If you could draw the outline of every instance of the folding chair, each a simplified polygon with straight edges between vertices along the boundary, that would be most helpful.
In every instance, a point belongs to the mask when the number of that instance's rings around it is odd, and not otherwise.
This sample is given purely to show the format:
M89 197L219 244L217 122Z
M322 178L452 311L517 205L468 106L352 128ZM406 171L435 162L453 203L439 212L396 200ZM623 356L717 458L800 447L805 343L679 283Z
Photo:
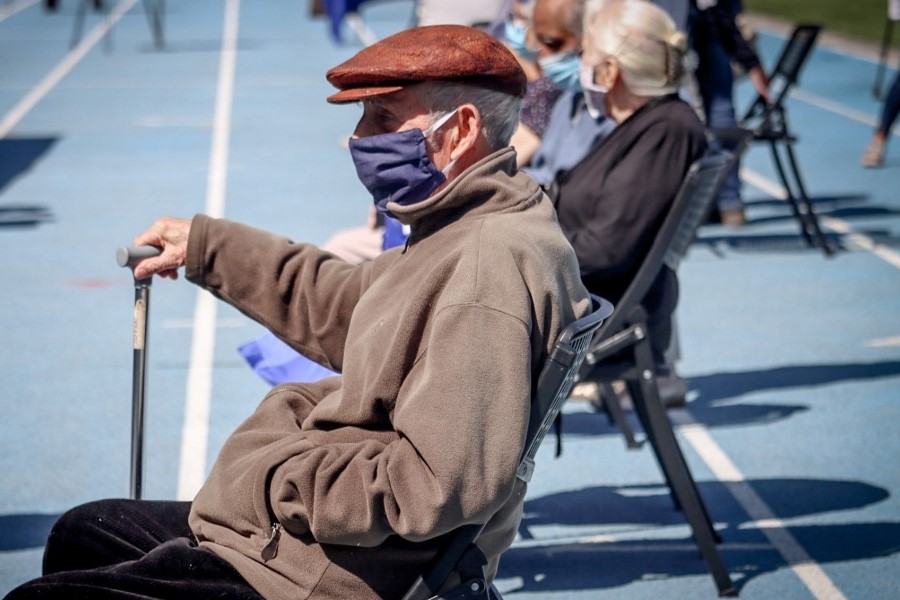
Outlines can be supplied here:
M86 14L91 5L97 11L103 13L105 19L110 20L110 13L109 6L112 0L81 0L77 6L70 43L70 47L74 48L79 44L82 38ZM165 8L165 0L143 0L143 6L153 38L153 42L156 49L162 49L164 45L164 31L163 27ZM111 29L104 35L105 41L105 50L110 53L112 46Z
M615 314L597 331L591 348L586 356L582 379L595 380L601 387L603 408L625 436L629 447L639 446L615 395L611 391L613 381L625 381L637 416L657 459L677 507L683 511L691 527L698 547L709 568L721 597L738 595L715 545L721 540L715 531L680 448L660 398L656 383L656 369L647 332L647 316L640 304L664 265L675 271L687 248L693 240L698 227L705 217L726 174L734 166L735 156L724 151L701 158L690 167L668 214L637 274L619 302Z
M786 191L793 215L799 224L802 236L810 247L818 247L827 255L833 254L835 250L824 235L805 189L793 148L798 139L791 133L788 125L785 102L792 87L797 83L800 72L813 48L821 28L817 25L801 24L796 27L784 47L771 75L769 88L772 101L768 102L759 94L739 123L739 127L751 130L755 141L769 143L776 169ZM779 148L783 148L792 177L790 181Z
M613 312L612 304L601 298L592 295L593 309L591 313L575 321L562 331L538 378L533 398L525 447L517 472L517 477L526 483L530 481L535 467L534 457L544 437L570 391L595 332ZM425 574L418 578L404 596L402 600L447 600L463 598L476 598L482 600L501 600L499 592L492 586L488 586L483 571L486 559L474 542L483 529L483 524L463 526L457 530L442 553L438 555ZM461 583L445 593L437 593L453 572L459 572Z

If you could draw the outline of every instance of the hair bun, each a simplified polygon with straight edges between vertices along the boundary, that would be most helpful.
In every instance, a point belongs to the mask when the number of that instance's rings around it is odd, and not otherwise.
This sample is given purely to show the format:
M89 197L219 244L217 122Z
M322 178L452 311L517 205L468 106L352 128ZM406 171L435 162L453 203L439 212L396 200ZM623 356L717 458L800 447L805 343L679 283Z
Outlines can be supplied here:
M664 41L667 45L684 53L687 48L687 36L683 31L673 30Z
M665 61L666 59L665 71L666 81L667 85L679 85L685 77L687 73L688 65L689 60L684 50L676 46L665 44Z

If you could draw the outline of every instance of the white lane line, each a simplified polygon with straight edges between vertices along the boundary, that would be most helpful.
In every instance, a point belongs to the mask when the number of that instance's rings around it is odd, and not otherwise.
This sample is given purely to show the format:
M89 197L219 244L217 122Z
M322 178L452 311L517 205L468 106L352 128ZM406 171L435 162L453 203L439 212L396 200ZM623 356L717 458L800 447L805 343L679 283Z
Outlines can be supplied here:
M694 420L688 410L670 413L672 420L679 425L679 431L710 468L718 480L722 481L733 496L740 504L759 530L764 533L771 543L784 558L792 570L817 600L847 600L843 594L816 562L812 560L805 550L787 529L785 525L745 479L744 475L730 459L705 428Z
M162 322L160 326L164 329L192 329L194 326L194 319L167 319ZM233 318L235 319L218 319L215 324L216 328L239 328L246 327L248 323L248 319Z
M832 217L820 217L821 224L835 232L844 235L846 241L870 252L896 268L900 269L900 253L882 244L877 243L869 237L856 231L844 220ZM787 193L783 186L770 180L758 173L746 168L740 168L740 175L742 179L765 193L782 200L787 199Z
M821 219L822 224L836 232L844 235L846 240L859 247L872 253L896 268L900 269L900 253L887 246L877 243L869 237L853 230L851 226L843 220L831 217L825 217Z
M790 92L792 98L810 105L833 113L846 118L869 126L874 129L878 124L879 118L858 110L849 107L842 104L802 89L796 88ZM896 135L900 135L900 124L896 124L891 130L892 134Z
M878 347L891 347L900 346L900 336L890 336L892 337L878 338L870 340L864 346L873 348Z
M42 100L45 95L56 86L89 51L115 24L118 20L134 6L137 0L122 0L112 10L107 18L93 28L85 38L73 49L33 88L18 103L0 122L0 139L4 139L29 111Z
M20 1L6 2L0 8L0 22L38 3L41 0L25 0L24 2Z
M193 332L186 392L185 418L182 430L177 496L181 500L192 500L203 483L206 473L206 458L208 443L212 369L215 341L217 302L212 295L204 291L198 291L195 307ZM227 0L225 11L208 179L205 213L213 217L222 217L224 213L231 115L240 4L239 0Z

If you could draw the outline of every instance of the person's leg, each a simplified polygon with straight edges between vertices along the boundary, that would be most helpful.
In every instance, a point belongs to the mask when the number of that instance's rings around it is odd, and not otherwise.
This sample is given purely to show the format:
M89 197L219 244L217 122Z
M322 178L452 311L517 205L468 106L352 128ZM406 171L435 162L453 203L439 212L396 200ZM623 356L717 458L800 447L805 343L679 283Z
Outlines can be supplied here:
M10 593L6 600L24 600L32 598L99 599L121 598L129 600L215 598L242 600L259 600L259 596L228 563L210 551L196 546L188 524L190 502L103 500L82 505L65 513L51 529L44 558L44 576L27 583Z
M879 167L883 164L887 140L890 135L890 131L900 112L900 73L899 71L885 99L880 120L874 135L865 149L860 161L864 167Z
M44 554L43 575L64 571L90 569L139 559L166 541L192 535L188 525L190 502L143 501L125 500L103 500L78 506L62 515L50 532Z
M661 371L667 370L666 352L671 343L673 331L673 315L677 305L679 293L679 287L676 274L669 268L664 266L648 291L642 303L647 315L647 328L654 360Z
M676 372L674 361L668 360L667 354L675 335L674 314L678 303L679 287L676 273L667 267L663 267L642 304L647 314L647 326L652 352L658 370L656 381L661 401L665 407L683 406L686 400L687 384Z
M728 129L736 127L736 120L733 99L733 75L730 57L725 49L717 39L711 38L702 46L697 74L697 81L703 101L707 127ZM739 225L745 223L741 195L741 186L737 166L727 174L716 199L716 204L724 224ZM733 151L735 147L722 143L722 149Z
M900 72L899 70L889 91L884 104L878 131L882 133L885 137L889 136L890 131L900 112Z
M358 264L375 259L382 252L383 234L383 227L374 228L366 226L337 231L321 248L352 264Z
M57 599L74 600L195 600L199 598L216 598L226 600L261 600L261 596L223 559L207 549L195 546L190 538L182 537L160 544L139 559L93 569L58 572L29 582L11 592L5 600Z

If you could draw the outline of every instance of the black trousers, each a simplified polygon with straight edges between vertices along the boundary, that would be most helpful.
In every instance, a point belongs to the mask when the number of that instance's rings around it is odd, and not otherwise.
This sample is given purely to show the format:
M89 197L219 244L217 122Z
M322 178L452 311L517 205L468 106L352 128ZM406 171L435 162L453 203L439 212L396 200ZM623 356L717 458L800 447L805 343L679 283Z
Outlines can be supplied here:
M211 551L197 546L188 526L189 502L116 500L104 500L79 506L63 514L51 530L45 551L42 577L31 581L10 592L5 600L19 600L36 598L95 599L144 599L195 600L209 598L240 600L261 600L261 596L224 560Z

